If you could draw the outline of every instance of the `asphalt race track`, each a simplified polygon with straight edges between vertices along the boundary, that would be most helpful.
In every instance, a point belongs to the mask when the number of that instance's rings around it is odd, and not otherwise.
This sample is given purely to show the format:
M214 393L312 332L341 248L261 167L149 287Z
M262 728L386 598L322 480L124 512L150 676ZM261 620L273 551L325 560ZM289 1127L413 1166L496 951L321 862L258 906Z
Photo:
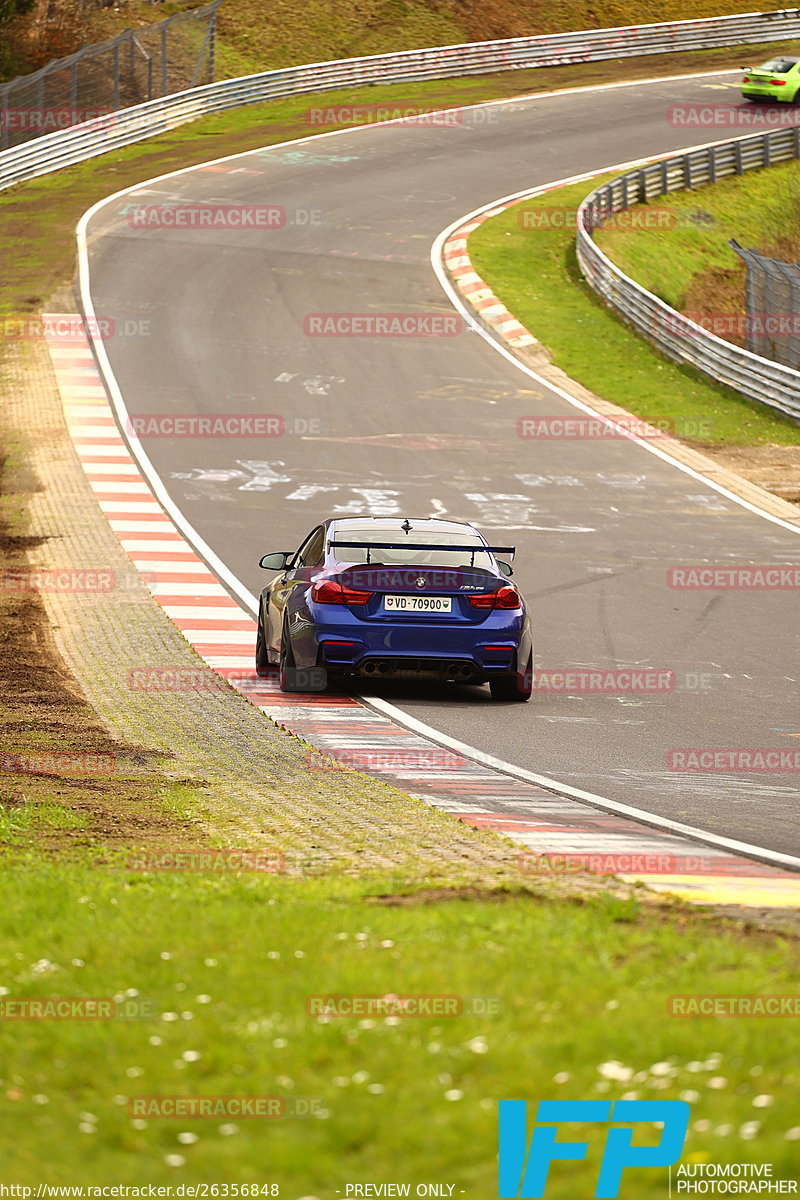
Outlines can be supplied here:
M740 130L671 127L667 115L670 104L741 104L730 74L548 96L465 111L462 123L440 127L374 126L238 157L141 187L101 207L89 224L91 298L98 317L115 319L117 333L104 344L130 414L280 413L288 431L277 439L147 438L146 450L179 510L242 583L256 593L268 579L256 566L262 552L293 547L324 514L443 516L474 522L493 539L518 545L515 578L534 610L539 667L644 665L676 671L677 690L656 696L541 694L526 705L492 704L488 689L385 686L378 694L441 732L518 766L675 820L783 852L800 854L796 776L789 774L687 774L667 769L668 751L685 747L797 747L800 728L797 676L797 595L791 591L685 591L666 587L666 571L675 564L800 563L800 539L626 439L525 442L516 436L518 417L579 414L565 401L533 383L473 331L437 338L313 337L305 333L304 318L313 313L453 312L430 265L430 244L456 218L505 194L642 157L736 135ZM135 228L131 206L190 202L279 205L287 211L283 228L235 230Z

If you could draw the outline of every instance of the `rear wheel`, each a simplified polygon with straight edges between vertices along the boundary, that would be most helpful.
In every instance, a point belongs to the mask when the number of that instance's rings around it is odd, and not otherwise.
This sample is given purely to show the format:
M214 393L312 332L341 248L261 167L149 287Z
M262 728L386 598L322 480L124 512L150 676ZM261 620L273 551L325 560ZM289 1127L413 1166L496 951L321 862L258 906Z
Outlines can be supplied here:
M532 673L533 663L531 654L524 672L516 672L512 675L490 680L490 689L493 700L515 702L524 702L530 699L532 692Z
M284 622L281 640L278 673L278 682L280 691L290 693L316 693L325 692L327 685L327 676L325 670L320 667L305 669L296 667L294 655L288 628L288 623Z
M266 639L263 622L263 611L260 609L259 613L255 657L256 674L262 678L270 676L273 672L268 656Z
M293 692L298 690L294 657L287 623L284 621L280 646L278 680L281 692Z

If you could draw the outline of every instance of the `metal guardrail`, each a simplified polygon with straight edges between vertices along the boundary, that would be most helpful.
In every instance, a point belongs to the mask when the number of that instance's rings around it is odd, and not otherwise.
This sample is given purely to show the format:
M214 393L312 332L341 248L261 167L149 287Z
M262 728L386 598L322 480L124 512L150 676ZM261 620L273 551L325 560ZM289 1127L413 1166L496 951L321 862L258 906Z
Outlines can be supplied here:
M657 197L800 157L800 129L796 126L713 145L662 160L620 176L591 192L578 209L576 248L579 265L588 284L622 314L629 323L656 344L670 359L687 363L746 396L794 418L800 418L800 372L757 355L719 337L669 306L622 272L599 248L592 237L592 230L600 227L612 214Z
M779 41L800 37L800 9L785 9L764 13L751 13L696 20L554 34L418 50L298 66L210 84L131 107L0 152L0 189L145 139L204 115L287 96L378 83L387 84L620 58L679 51Z

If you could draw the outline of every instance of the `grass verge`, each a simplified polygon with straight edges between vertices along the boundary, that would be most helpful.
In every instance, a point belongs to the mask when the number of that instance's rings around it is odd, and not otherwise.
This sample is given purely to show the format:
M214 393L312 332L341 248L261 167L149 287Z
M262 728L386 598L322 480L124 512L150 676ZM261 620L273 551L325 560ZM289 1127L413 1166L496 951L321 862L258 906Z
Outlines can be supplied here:
M600 229L595 236L600 247L622 269L671 306L689 314L742 318L745 311L745 264L727 244L734 237L741 245L788 262L796 262L800 256L798 217L800 213L800 163L792 162L754 171L707 186L654 199L653 204L666 212L674 223L667 231L638 237L613 229ZM723 336L743 345L743 336L730 336L731 323L725 322Z
M555 365L596 394L648 421L669 421L678 436L688 442L717 446L751 444L800 445L800 427L762 408L686 366L669 361L623 322L585 283L576 259L574 227L554 226L547 218L547 209L573 213L591 188L585 181L529 199L482 223L469 237L469 253L476 270L509 309L543 345ZM663 271L673 255L671 240L667 252L661 234L637 231L624 235L629 242L650 240L649 254L658 253Z
M0 1024L4 1069L5 1172L17 1182L226 1182L279 1184L282 1197L333 1200L351 1182L384 1181L453 1183L456 1193L484 1197L495 1194L496 1104L501 1097L689 1098L694 1116L684 1161L770 1161L777 1176L792 1174L795 1145L786 1138L797 1080L798 1023L765 1019L683 1019L666 1016L669 994L791 992L797 943L772 934L747 933L697 913L666 920L605 902L543 904L524 892L407 892L401 880L377 877L352 881L138 876L52 866L36 872L12 868L1 881L4 998L113 997L128 1004L129 1017L94 1021L17 1020ZM291 1109L302 1096L317 1117L261 1120L136 1117L132 1097L283 1096ZM332 1018L309 1015L307 997L319 995L445 995L463 998L460 1016ZM601 1147L594 1142L586 1163L554 1170L553 1196L591 1195ZM639 1171L622 1194L663 1198L666 1171Z

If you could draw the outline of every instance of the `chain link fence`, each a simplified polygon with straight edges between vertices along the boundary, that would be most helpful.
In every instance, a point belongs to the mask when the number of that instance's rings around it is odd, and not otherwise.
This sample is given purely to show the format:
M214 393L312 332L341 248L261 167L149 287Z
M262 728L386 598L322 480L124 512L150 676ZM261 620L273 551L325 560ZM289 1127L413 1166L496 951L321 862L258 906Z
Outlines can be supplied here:
M746 350L796 370L800 369L800 264L783 262L763 256L753 249L744 249L734 238L728 244L746 263L746 313L744 327Z
M85 47L69 57L50 62L36 72L0 85L0 150L14 147L37 137L86 122L97 121L115 111L215 81L216 12L222 0L213 0L201 7L177 13L156 24L126 31L111 40Z

